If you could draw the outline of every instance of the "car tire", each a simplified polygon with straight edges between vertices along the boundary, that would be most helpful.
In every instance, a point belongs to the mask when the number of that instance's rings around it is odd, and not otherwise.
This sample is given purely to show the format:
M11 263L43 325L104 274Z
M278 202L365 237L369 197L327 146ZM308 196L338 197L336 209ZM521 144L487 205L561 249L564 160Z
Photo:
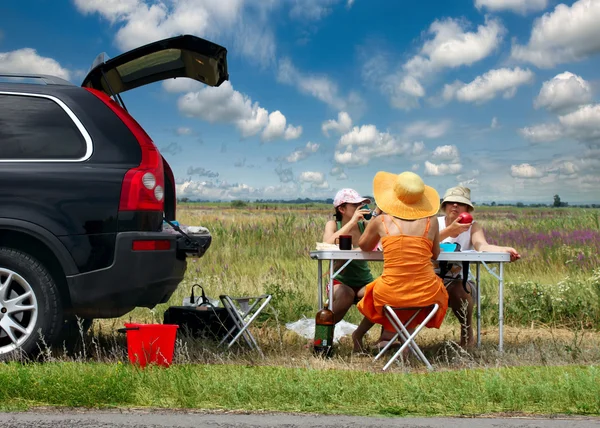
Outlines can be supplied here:
M63 310L59 291L54 279L44 265L28 254L19 250L4 247L0 247L0 360L21 360L25 358L35 358L42 350L50 349L59 334L63 320Z

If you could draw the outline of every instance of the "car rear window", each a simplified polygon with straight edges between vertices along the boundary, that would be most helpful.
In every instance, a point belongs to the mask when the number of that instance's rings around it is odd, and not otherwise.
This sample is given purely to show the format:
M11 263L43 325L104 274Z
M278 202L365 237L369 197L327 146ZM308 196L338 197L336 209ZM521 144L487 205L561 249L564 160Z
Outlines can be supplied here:
M71 160L83 158L87 149L84 137L73 121L62 107L51 99L38 96L12 95L0 94L0 159L31 160L41 159L48 160Z

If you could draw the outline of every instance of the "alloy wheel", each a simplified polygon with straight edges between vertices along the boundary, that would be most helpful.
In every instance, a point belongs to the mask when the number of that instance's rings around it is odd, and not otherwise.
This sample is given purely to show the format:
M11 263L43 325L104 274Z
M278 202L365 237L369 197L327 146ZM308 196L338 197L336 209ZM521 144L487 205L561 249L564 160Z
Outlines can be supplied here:
M20 275L12 270L0 267L0 354L4 354L12 351L20 347L31 335L34 331L38 315L38 303L34 292L30 284Z

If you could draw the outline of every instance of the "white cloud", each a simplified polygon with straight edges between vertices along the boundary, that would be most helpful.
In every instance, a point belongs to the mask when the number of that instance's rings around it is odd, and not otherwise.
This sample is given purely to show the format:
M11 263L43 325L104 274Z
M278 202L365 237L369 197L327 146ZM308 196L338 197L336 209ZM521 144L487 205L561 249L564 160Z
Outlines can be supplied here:
M303 73L294 66L289 58L285 58L279 61L277 76L278 81L282 83L294 86L302 93L312 96L330 106L339 110L344 110L351 106L360 104L362 101L356 93L350 93L347 98L340 95L338 85L328 77L323 75L312 75Z
M490 125L491 129L495 129L499 128L499 125L497 117L493 117Z
M530 12L537 12L545 9L548 5L548 0L475 0L475 5L478 10L485 8L491 11L496 12L508 10L520 14L524 15Z
M425 151L425 145L422 141L417 141L412 144L410 148L410 154L413 156L417 156L421 154Z
M439 164L435 164L425 160L425 169L424 174L428 176L435 176L454 175L460 173L462 170L462 164L458 163L454 163L446 164L445 163Z
M322 123L322 130L323 134L329 137L329 131L335 131L340 134L343 134L349 131L352 127L352 120L349 114L344 111L338 112L338 121L332 119Z
M600 104L589 104L580 107L576 110L570 113L558 116L558 123L552 123L537 125L520 129L519 133L531 142L547 142L556 140L560 138L571 138L577 141L588 144L597 145L600 143Z
M306 171L301 173L299 177L299 181L303 182L314 183L320 183L324 181L324 174L320 172Z
M471 65L487 57L497 48L503 37L505 30L499 20L487 18L484 25L479 25L476 32L469 32L465 30L464 25L461 21L449 18L445 20L437 20L430 25L429 33L434 35L433 39L426 41L423 46L420 53L408 61L403 67L408 74L418 79L433 71L445 68L455 68L465 65Z
M600 3L596 0L578 0L570 6L561 3L557 5L553 11L545 14L534 22L529 41L526 45L513 44L511 55L515 59L532 63L539 67L551 68L561 63L577 61L600 52L600 27L598 23L600 19Z
M338 181L347 179L348 178L343 168L338 166L332 168L329 174L329 175L333 177L337 177Z
M381 132L373 125L363 125L359 127L357 125L350 131L341 137L336 148L334 156L335 162L341 165L350 165L355 166L368 164L370 160L374 158L407 155L412 155L421 152L424 146L422 142L409 143L399 141L398 139L387 132Z
M559 117L560 124L564 127L566 134L580 141L586 142L597 141L600 139L600 104L593 105L586 105L571 113Z
M297 150L296 150L286 157L285 156L285 161L289 163L295 163L301 160L305 159L318 150L320 146L319 144L315 143L308 142L305 146Z
M592 92L591 85L581 77L567 71L557 75L553 78L543 83L542 87L537 97L534 102L535 109L544 108L550 111L564 111L580 105L589 103L592 98Z
M273 34L268 23L268 16L265 12L278 5L272 2L265 1L257 2L243 0L181 0L174 2L167 0L120 0L74 0L78 10L85 14L97 13L115 25L115 40L120 49L127 50L161 39L182 34L192 34L212 40L218 40L224 44L232 45L230 51L238 52L262 65L274 61L276 46Z
M455 164L460 162L460 157L458 149L455 145L445 145L436 147L432 153L433 160L440 161L446 161Z
M477 27L476 31L468 31L468 23L461 20L448 18L444 20L436 20L430 26L427 33L434 36L425 41L418 53L402 65L400 69L393 73L386 73L387 60L385 55L364 54L363 78L378 85L382 93L389 97L391 106L398 109L411 110L420 106L420 99L424 97L426 93L424 82L437 75L441 71L448 68L452 69L464 66L469 66L487 57L497 49L506 31L498 19L486 18L485 23Z
M518 87L525 84L532 83L534 79L534 73L527 69L523 70L517 66L515 69L504 68L491 70L478 77L468 84L458 81L450 85L446 84L443 91L443 98L447 101L454 98L462 102L484 103L494 98L501 92L504 98L510 98L514 96Z
M325 178L325 176L322 172L307 171L300 173L299 180L300 183L305 183L310 184L310 187L316 189L328 189L329 185Z
M243 183L234 183L230 184L225 181L215 181L207 180L203 181L189 180L185 180L176 184L176 191L177 197L186 197L194 199L221 200L248 199L288 199L297 198L298 194L303 192L295 183L289 183L272 186L258 187L251 186Z
M290 17L304 21L317 21L322 19L332 12L332 7L341 0L293 0L293 5L290 11Z
M511 165L511 176L517 178L529 179L534 178L540 178L546 175L544 171L533 166L527 163L524 163L519 165Z
M206 86L196 92L189 92L179 98L178 103L179 111L185 115L193 117L197 117L212 123L219 122L236 124L243 137L253 136L263 131L263 139L267 141L277 138L298 138L302 131L301 127L296 128L291 125L286 126L286 118L279 110L270 114L256 102L252 102L251 98L233 89L230 81L225 81L220 87L210 87Z
M563 136L563 132L561 127L557 124L540 124L542 125L537 125L520 129L519 132L522 136L528 140L533 143L538 143L555 141L559 139Z
M61 66L59 62L51 58L40 56L35 49L29 48L22 49L6 52L0 52L0 72L9 73L25 73L44 74L56 76L64 79L69 80L71 76L71 72L67 69Z
M162 82L163 89L168 92L175 93L189 92L196 91L203 89L205 86L204 84L193 79L184 77L184 78L169 79Z
M181 136L186 135L191 135L193 132L191 128L187 127L180 127L176 129L176 134Z
M424 120L426 121L419 121L412 123L405 128L404 133L407 138L422 137L430 139L438 138L446 134L450 127L452 123L448 120L444 120L436 123Z
M263 131L262 136L262 141L271 141L276 139L285 138L286 140L298 138L302 133L302 127L293 127L291 124L286 127L287 121L285 117L279 110L271 113L270 112L267 125Z

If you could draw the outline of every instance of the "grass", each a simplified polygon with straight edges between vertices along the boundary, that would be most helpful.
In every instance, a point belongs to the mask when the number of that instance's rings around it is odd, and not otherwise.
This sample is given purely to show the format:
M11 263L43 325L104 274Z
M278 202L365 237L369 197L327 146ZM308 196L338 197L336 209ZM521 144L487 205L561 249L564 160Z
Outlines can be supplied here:
M425 330L417 339L426 355L438 371L424 374L422 365L412 359L394 364L386 374L380 372L387 359L373 363L373 355L354 355L348 336L341 340L332 359L325 360L312 356L307 340L286 329L285 324L305 317L312 318L317 310L316 282L317 264L307 256L321 238L324 225L331 214L330 207L316 204L302 206L251 204L232 209L231 204L183 204L178 207L178 220L183 224L208 226L213 236L213 244L203 258L189 261L186 277L169 302L152 309L139 308L119 319L95 321L82 349L68 354L60 348L46 349L43 358L46 364L0 364L0 409L13 410L42 406L190 408L381 415L472 415L503 412L546 414L559 413L596 415L600 413L598 367L600 360L600 232L596 210L477 208L476 219L483 224L489 240L516 247L524 257L518 262L506 266L504 354L497 353L497 282L486 272L482 278L483 346L468 353L458 348L459 326L450 311L441 329ZM179 337L172 368L139 370L128 365L125 336L115 331L129 321L162 324L164 311L171 305L180 305L194 283L202 284L210 298L220 294L241 295L273 294L272 309L254 323L253 332L265 354L265 360L237 345L228 351L210 343ZM357 324L362 318L354 306L345 320ZM381 273L382 263L370 263L375 277ZM370 332L371 343L379 335L377 327Z
M209 366L201 365L180 365L165 369L152 367L143 371L126 365L59 363L36 364L25 366L13 363L0 369L0 409L6 411L24 410L37 406L54 406L100 408L125 407L180 408L218 410L272 411L331 414L399 416L439 415L456 416L509 412L532 414L563 414L596 415L600 414L600 370L597 366L533 367L499 368L416 374L387 374L359 371L319 371L310 369L267 366L258 367L234 365Z

